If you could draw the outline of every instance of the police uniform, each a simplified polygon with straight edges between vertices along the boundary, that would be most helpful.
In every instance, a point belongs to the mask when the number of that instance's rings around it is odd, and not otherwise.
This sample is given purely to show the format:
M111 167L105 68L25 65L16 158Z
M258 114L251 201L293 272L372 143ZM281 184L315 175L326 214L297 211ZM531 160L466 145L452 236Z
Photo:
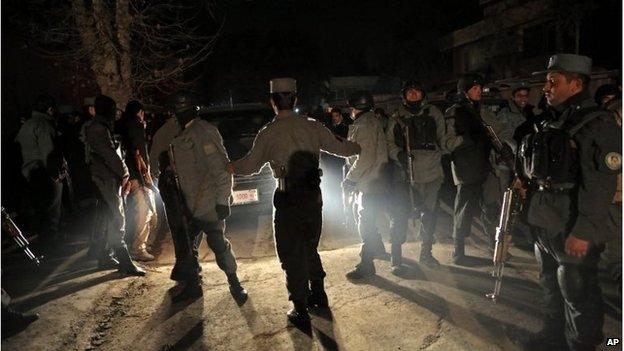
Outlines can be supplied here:
M215 126L198 118L191 120L181 134L173 139L171 143L176 167L186 206L192 217L190 225L190 235L191 243L198 236L205 232L208 245L214 253L217 265L227 274L235 274L237 270L237 264L229 241L224 235L225 221L219 217L216 209L217 205L229 207L231 198L232 186L232 176L227 172L226 168L229 161L221 136ZM195 268L199 266L197 255L192 255L191 259Z
M524 139L519 154L524 175L529 179L529 194L527 200L527 219L536 238L535 251L540 271L540 282L544 290L546 322L544 330L559 337L565 335L568 347L573 350L593 350L602 341L603 313L603 302L599 285L597 265L605 242L609 239L608 216L617 187L617 175L621 170L621 134L613 116L608 112L597 107L585 89L555 108L558 116L555 120L546 122L544 128L537 133ZM547 70L580 73L588 76L591 72L591 59L584 56L563 54L551 57ZM590 243L586 255L580 258L565 253L565 241L571 235Z
M325 275L317 248L320 238L322 222L322 198L320 188L319 155L321 150L335 155L344 157L356 154L361 150L358 145L335 137L330 131L319 122L300 116L291 110L280 110L273 121L264 126L257 134L252 148L246 156L232 163L235 174L249 175L259 172L263 165L268 162L279 185L274 195L274 232L277 255L286 274L286 283L289 294L289 299L300 306L305 305L308 298L310 281L322 284ZM296 93L296 83L293 78L273 79L270 84L271 93Z
M410 139L410 147L413 158L412 163L412 169L414 180L412 187L415 203L419 213L414 214L420 218L422 224L420 234L422 242L420 255L421 261L430 258L433 244L438 202L438 193L444 178L441 160L443 154L447 148L447 143L454 137L447 131L443 114L424 98L417 107L411 107L404 105L394 112L388 126L386 134L389 156L393 160L399 163L406 162L404 128L408 128ZM393 219L390 232L393 246L401 246L406 240L407 224L411 209L410 193L405 186L410 186L408 177L407 164L400 164L404 172L396 173L400 176L395 181L395 196L396 204L393 210ZM398 258L400 262L400 254L399 257L393 257L393 266ZM399 251L393 248L393 252Z
M361 146L361 152L356 156L352 156L347 159L349 169L344 181L354 184L359 206L358 217L358 229L363 243L361 249L361 261L357 269L374 272L373 259L377 251L381 237L377 225L377 220L382 204L382 197L387 191L388 180L386 172L388 160L386 143L383 128L373 112L369 110L360 114L349 127L348 140Z
M93 243L99 247L95 250L99 255L98 259L102 261L107 258L107 250L114 250L116 258L119 262L119 269L126 273L134 275L145 275L144 271L134 265L130 258L125 241L125 224L124 203L121 186L129 175L128 170L122 158L120 145L114 141L111 130L116 111L115 102L109 97L101 95L95 101L97 114L85 130L87 149L89 153L89 167L93 182L98 193L100 209L108 219L106 227L106 242Z
M183 211L177 198L175 180L169 158L169 146L172 140L181 133L181 128L176 118L170 117L162 127L158 129L153 138L149 156L150 168L153 179L158 179L158 188L165 207L165 213L172 238L176 260L170 276L171 280L182 281L195 274L197 267L193 267L193 261L190 254L188 254L191 250L190 240L182 222Z

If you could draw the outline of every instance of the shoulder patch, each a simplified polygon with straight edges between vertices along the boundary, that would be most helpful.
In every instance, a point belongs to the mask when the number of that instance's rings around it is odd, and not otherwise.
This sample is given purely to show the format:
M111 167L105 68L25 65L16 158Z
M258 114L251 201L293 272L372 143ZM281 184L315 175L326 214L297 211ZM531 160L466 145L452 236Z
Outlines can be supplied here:
M614 171L621 169L622 162L622 158L620 153L614 152L610 152L606 154L605 159L605 163L609 169L613 170Z
M217 152L217 150L216 146L212 143L207 143L203 144L203 150L206 155L210 155L216 152Z

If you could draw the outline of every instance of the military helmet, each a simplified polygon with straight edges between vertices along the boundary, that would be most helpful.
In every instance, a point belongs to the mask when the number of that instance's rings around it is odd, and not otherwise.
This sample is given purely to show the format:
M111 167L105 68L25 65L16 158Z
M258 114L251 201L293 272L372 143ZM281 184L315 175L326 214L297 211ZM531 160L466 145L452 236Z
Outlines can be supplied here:
M170 102L173 113L177 115L183 114L196 113L198 110L198 99L195 93L188 91L182 90L175 93L172 97Z
M483 86L484 82L483 78L479 75L475 73L471 73L464 75L458 80L457 87L457 91L461 93L462 92L466 92L472 88L474 86L478 85Z
M420 90L423 94L425 93L425 89L423 84L420 82L416 80L408 80L403 83L401 90L402 96L403 94L404 97L408 90L412 89L416 90Z
M349 96L348 101L348 105L353 108L364 111L367 111L372 109L374 105L374 101L373 96L369 91L361 90L360 91L356 91Z

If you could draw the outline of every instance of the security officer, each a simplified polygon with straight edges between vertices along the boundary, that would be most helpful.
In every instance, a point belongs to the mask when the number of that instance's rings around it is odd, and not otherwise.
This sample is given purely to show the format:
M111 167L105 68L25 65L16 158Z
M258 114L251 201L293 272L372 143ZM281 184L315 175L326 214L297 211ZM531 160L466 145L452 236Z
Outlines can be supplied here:
M510 127L513 134L513 138L517 145L523 136L530 133L533 131L531 123L524 123L528 121L533 122L535 118L533 114L534 107L529 103L530 87L526 82L520 82L511 86L511 98L508 102L498 113L498 118L504 120L508 121ZM519 126L523 126L524 127L518 131ZM529 130L525 130L525 128L529 128Z
M220 133L216 127L198 117L198 100L193 93L181 91L174 95L173 100L175 115L183 131L171 141L172 152L170 156L178 175L186 212L189 218L190 243L205 232L208 245L214 253L217 266L226 273L230 292L237 302L241 304L247 300L247 292L241 285L236 273L237 263L230 243L224 234L225 228L225 220L230 214L233 179L227 171L229 160ZM171 301L176 302L203 296L201 285L199 271L195 269L195 273L188 277L184 289L177 295ZM186 255L191 254L192 267L199 267L198 257L187 250Z
M358 201L359 209L358 229L363 243L360 252L361 262L345 275L350 279L361 279L376 273L373 261L381 238L377 225L376 220L382 207L382 197L387 191L387 166L388 160L387 147L383 127L373 112L374 103L372 94L367 91L357 91L351 95L348 102L351 109L351 118L355 121L349 127L348 140L361 145L360 155L348 157L349 170L343 182L343 188L348 192L356 192Z
M459 101L446 111L447 129L456 136L450 139L447 145L451 154L451 163L454 182L457 188L454 206L454 219L453 234L454 242L453 263L461 265L467 264L465 253L465 238L469 236L473 217L478 213L483 195L483 184L492 170L490 162L492 143L484 124L490 125L502 140L511 140L511 134L507 124L497 119L489 109L482 107L480 103L483 91L483 79L477 74L467 74L459 79L457 86ZM503 159L513 159L513 151L507 146L501 149ZM489 198L498 198L494 195ZM487 190L492 190L490 185Z
M97 247L94 251L98 254L99 266L104 267L111 267L117 264L119 271L130 275L144 276L146 271L134 265L130 257L125 241L125 226L124 199L129 189L128 170L121 156L120 145L116 144L112 135L112 128L118 111L115 102L109 96L101 95L95 99L95 116L92 123L87 126L85 130L90 172L97 192L101 209L108 217L106 242L96 242ZM114 251L116 259L110 257L110 250Z
M546 321L544 330L528 343L529 349L534 349L536 345L550 349L567 346L570 350L593 350L603 339L603 303L599 285L597 264L605 242L609 239L608 216L617 190L617 174L621 172L621 133L612 114L596 106L588 91L592 62L589 57L569 54L558 54L551 57L548 65L546 81L543 90L549 105L556 110L555 120L547 121L542 131L524 139L519 153L523 174L528 180L524 188L519 181L514 183L523 195L527 189L527 219L536 238L535 253L540 271L540 280L544 293Z
M245 157L232 163L229 168L232 173L247 175L258 173L264 164L268 162L272 168L274 177L278 179L278 187L274 195L274 225L276 250L286 277L286 283L290 299L295 306L286 315L293 324L306 327L309 323L308 306L328 307L328 303L323 284L325 275L317 248L320 239L322 223L322 199L320 187L319 155L321 150L343 157L359 154L360 148L357 144L336 137L320 123L300 116L293 111L297 98L296 80L289 78L278 78L270 81L271 104L276 114L276 118L260 130L256 137L253 147Z
M22 173L28 183L28 192L30 203L34 211L29 219L33 226L33 231L40 234L40 238L51 243L57 238L61 214L61 204L63 184L61 179L66 175L65 162L61 150L58 133L54 117L56 106L55 100L50 95L39 95L36 100L32 115L21 127L15 140L20 144L22 157Z
M438 200L438 193L444 178L441 158L447 147L447 142L452 142L453 136L447 132L444 116L438 108L428 103L423 85L415 80L409 80L404 83L401 92L404 103L392 115L386 133L389 157L400 165L402 172L398 172L394 184L395 188L394 197L397 201L393 210L393 220L391 226L391 236L392 240L391 259L393 269L400 271L402 264L402 254L401 245L405 242L409 215L417 215L422 223L420 237L422 241L419 262L429 266L434 266L440 264L432 255ZM407 158L406 135L409 135L409 148L412 158L413 185L410 183ZM417 208L417 213L412 213L412 200ZM409 199L413 195L415 199Z
M191 247L189 235L186 231L182 222L183 212L181 205L177 200L175 178L169 157L169 146L173 139L180 134L182 130L176 117L172 117L167 120L163 126L158 129L153 137L149 160L150 164L150 169L153 179L158 179L158 188L165 207L165 213L171 234L174 247L174 252L176 260L170 275L170 279L181 282L188 280L195 275L198 267L193 267L193 260L189 254Z

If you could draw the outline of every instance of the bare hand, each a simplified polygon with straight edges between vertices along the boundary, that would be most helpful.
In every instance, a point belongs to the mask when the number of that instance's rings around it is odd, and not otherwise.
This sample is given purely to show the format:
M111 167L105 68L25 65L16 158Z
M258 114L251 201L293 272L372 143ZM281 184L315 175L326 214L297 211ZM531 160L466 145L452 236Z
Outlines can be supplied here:
M565 252L569 255L580 258L584 257L587 253L589 246L590 242L579 238L573 235L569 235L565 242Z
M517 190L519 192L518 193L523 201L526 199L527 191L527 190L522 181L520 178L515 178L513 182L512 183L512 188Z
M231 174L234 174L235 172L235 168L233 164L231 163L230 162L227 166L227 172Z

